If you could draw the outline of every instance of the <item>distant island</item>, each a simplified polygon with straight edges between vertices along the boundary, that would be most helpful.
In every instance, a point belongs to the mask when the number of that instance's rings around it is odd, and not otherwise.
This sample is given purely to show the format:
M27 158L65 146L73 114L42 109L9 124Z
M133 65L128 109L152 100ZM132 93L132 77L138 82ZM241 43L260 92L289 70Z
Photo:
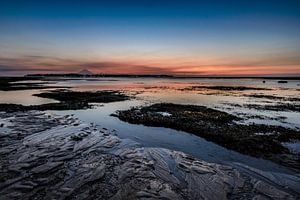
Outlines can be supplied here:
M81 70L78 74L83 75L93 75L93 73L87 69L85 69Z
M73 78L71 77L80 78L84 77L87 78L92 78L111 77L122 77L137 78L141 78L139 77L145 78L149 77L154 78L156 77L161 78L169 78L174 77L176 76L168 75L161 75L135 74L94 74L87 70L83 70L78 73L71 73L53 74L28 74L24 76L27 77L68 77Z
M185 78L200 78L219 79L246 79L250 78L253 79L266 79L287 80L300 80L300 76L204 76L194 75L196 76L179 75L157 74L94 74L90 71L86 69L84 69L77 73L62 73L40 74L28 74L24 76L27 77L55 77L76 78L101 78L105 77L134 78L180 78L184 79Z

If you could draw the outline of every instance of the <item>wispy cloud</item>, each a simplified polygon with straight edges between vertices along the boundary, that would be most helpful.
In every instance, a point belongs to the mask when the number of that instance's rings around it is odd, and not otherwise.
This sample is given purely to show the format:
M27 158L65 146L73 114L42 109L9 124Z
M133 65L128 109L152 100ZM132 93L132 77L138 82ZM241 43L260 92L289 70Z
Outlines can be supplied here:
M149 62L144 63L140 61L133 62L119 61L95 61L95 62L47 56L33 55L27 55L19 57L0 57L0 73L12 73L71 73L80 71L82 69L89 69L95 73L134 74L169 74L208 75L245 75L249 74L253 75L258 74L300 74L300 57L296 55L281 55L250 59L231 59L220 61L206 63L188 62L180 62L176 63L176 60L169 65L165 62L156 61L154 65Z
M65 72L69 73L72 72L77 72L82 69L86 68L96 73L143 73L147 74L166 73L171 72L165 68L138 64L126 62L103 61L97 62L87 62L69 59L57 58L53 57L37 56L24 56L19 58L6 58L0 57L0 72L28 71L43 72L47 72L51 73L58 72L56 73Z

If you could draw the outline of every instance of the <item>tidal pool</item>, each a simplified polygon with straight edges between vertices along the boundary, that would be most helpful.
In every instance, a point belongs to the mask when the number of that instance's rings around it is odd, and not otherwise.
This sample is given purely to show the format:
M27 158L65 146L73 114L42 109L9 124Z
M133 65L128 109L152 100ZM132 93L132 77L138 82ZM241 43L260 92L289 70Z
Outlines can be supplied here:
M119 137L131 139L145 146L152 147L160 147L182 151L209 162L224 163L232 165L240 163L266 171L289 173L294 173L289 170L273 162L244 155L224 148L197 136L182 131L178 131L166 128L154 127L148 127L141 125L135 125L124 122L110 115L118 110L126 110L132 107L152 104L162 102L202 105L221 110L237 115L241 116L245 119L242 123L257 123L278 125L295 129L299 129L300 125L300 113L293 111L273 111L244 108L243 105L248 103L262 105L266 105L286 102L283 100L273 100L261 98L254 98L249 95L258 94L286 97L300 97L300 81L296 80L288 81L288 84L279 84L277 80L267 80L264 84L261 79L205 79L187 78L183 79L165 78L100 78L98 79L82 79L60 80L50 85L65 86L72 86L72 90L83 91L110 90L121 90L136 97L133 100L95 105L93 109L70 111L51 111L58 114L73 114L85 123L94 123L98 126L114 130ZM35 97L32 94L41 92L40 90L18 91L0 92L0 103L17 103L26 105L48 103L53 102L53 100ZM265 88L265 90L237 90L223 91L207 89L201 90L186 90L191 86L230 86L234 87L239 86L257 88ZM299 143L296 143L291 147L298 148ZM298 105L300 102L291 102Z

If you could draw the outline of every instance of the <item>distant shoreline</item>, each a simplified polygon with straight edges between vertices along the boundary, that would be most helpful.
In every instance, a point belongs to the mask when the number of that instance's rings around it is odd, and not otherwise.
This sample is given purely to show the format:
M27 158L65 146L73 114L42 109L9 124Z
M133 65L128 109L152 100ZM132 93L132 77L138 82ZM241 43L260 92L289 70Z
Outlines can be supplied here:
M69 74L28 74L24 76L27 77L55 77L76 78L104 78L108 77L123 78L164 78L185 79L192 79L190 78L197 79L269 79L278 80L276 79L285 80L300 80L300 76L294 76L296 77L288 76L189 76L169 75L163 75L165 74L159 75L154 75L134 74L102 74L84 75L72 73L67 73Z

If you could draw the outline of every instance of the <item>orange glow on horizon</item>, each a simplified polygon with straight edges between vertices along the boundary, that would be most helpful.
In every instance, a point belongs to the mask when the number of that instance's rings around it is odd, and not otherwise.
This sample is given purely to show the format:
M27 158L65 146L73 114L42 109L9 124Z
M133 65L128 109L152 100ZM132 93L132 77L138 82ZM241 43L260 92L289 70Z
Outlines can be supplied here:
M292 62L288 60L286 63L278 63L276 59L274 61L270 59L266 61L244 61L240 59L233 59L229 61L220 61L220 59L214 59L210 57L198 59L192 58L185 58L172 59L167 57L154 59L143 59L126 61L121 59L110 59L110 61L93 61L93 59L82 61L80 60L38 56L27 56L29 57L13 58L0 58L0 66L9 66L6 71L22 71L26 74L31 73L77 73L83 69L87 69L96 74L159 74L182 75L204 75L209 76L211 75L222 76L266 75L300 75L300 64L298 64L298 60Z

